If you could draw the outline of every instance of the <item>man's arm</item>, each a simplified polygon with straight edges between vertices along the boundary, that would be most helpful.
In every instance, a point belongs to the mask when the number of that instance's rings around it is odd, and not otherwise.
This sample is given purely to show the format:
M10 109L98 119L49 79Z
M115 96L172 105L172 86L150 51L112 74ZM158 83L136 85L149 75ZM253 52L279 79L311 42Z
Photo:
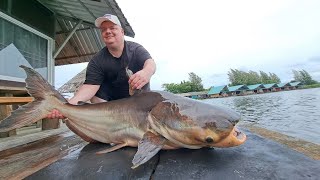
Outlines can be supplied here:
M130 77L129 82L129 83L133 89L140 89L146 84L150 81L152 75L155 73L156 69L156 65L153 59L147 59L144 63L143 69L137 72Z
M81 101L85 102L91 99L96 93L99 90L100 86L101 85L97 85L83 84L79 89L77 93L69 100L67 101L71 104L72 104L76 105L79 101ZM56 118L64 118L62 114L57 110L52 110L47 116L47 118L53 119Z
M75 96L71 98L68 102L75 105L80 101L86 102L87 101L91 99L96 93L99 90L100 86L100 85L83 84L79 89L75 95Z

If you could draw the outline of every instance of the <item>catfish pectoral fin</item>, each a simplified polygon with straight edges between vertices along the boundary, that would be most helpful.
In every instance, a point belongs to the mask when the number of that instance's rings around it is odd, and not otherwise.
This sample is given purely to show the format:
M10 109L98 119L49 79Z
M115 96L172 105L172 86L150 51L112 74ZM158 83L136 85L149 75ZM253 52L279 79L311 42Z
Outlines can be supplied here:
M110 148L108 148L104 150L97 152L95 153L98 154L102 154L111 152L122 148L128 145L127 143L121 143L123 144L118 144Z
M148 161L150 159L160 151L166 142L167 140L163 137L161 135L157 135L149 131L145 133L143 137L139 142L138 146L138 150L134 157L134 158L132 161L133 165L131 168L133 169Z

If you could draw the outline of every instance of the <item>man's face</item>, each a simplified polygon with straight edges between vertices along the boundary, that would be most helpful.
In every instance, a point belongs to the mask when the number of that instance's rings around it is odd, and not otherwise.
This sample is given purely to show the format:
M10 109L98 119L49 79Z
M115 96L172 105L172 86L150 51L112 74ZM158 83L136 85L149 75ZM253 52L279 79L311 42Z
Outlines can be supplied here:
M120 45L124 40L124 33L123 29L119 26L109 21L106 21L102 23L100 27L102 37L104 41L108 48L109 47L115 47Z

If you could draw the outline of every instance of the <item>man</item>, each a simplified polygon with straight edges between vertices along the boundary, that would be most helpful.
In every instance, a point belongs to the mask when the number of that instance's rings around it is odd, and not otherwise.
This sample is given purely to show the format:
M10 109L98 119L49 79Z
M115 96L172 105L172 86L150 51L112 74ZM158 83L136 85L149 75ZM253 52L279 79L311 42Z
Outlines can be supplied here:
M149 90L150 88L149 82L156 69L156 64L146 49L137 43L124 40L124 31L119 20L116 15L106 14L104 16L100 17L95 20L95 25L101 30L101 34L106 46L96 54L87 66L86 79L84 83L79 89L77 93L69 101L70 104L76 104L80 101L84 102L89 100L93 103L99 103L129 97L129 84L134 89L141 89L145 84ZM51 118L64 118L58 111L54 110L46 117ZM128 80L125 69L127 67L135 73Z

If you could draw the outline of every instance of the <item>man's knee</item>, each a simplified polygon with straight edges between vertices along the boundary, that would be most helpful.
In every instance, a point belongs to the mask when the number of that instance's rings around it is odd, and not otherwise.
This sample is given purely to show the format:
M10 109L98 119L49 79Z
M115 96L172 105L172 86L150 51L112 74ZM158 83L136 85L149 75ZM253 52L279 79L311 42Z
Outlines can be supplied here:
M107 101L96 96L95 96L90 99L91 103L98 103L107 102Z

